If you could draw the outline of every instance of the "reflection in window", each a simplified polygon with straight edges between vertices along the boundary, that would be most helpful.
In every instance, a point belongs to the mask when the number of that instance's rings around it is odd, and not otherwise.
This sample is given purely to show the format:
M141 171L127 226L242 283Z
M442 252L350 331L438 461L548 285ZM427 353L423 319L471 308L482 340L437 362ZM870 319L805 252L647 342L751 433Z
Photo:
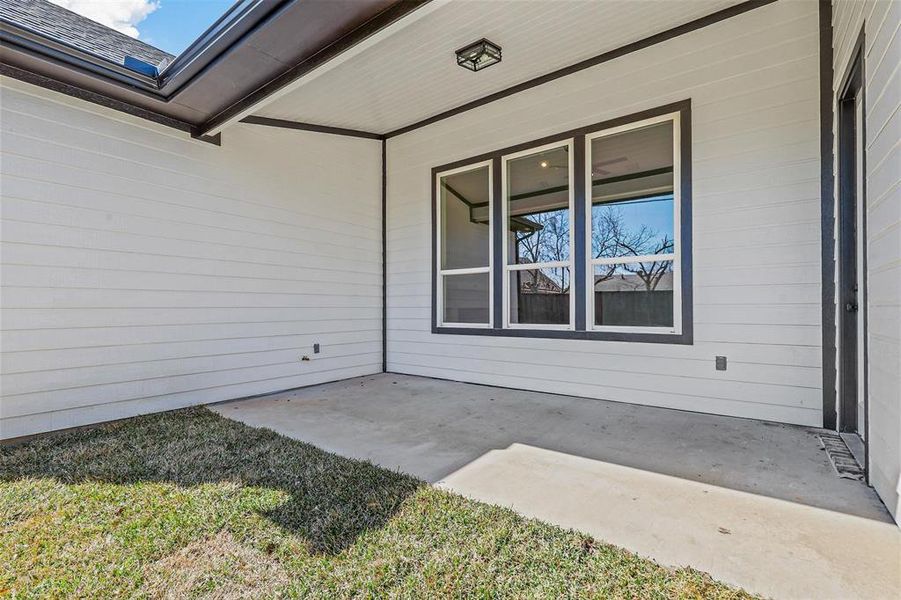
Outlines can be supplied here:
M618 326L673 327L674 312L673 301L673 261L654 261L645 263L631 263L612 265L596 265L594 269L594 305L595 325Z
M676 208L674 136L675 121L667 120L614 133L592 137L589 148L591 169L590 260L592 265L594 326L645 327L674 327L674 283L676 260Z
M553 149L510 160L507 164L507 181L508 223L514 239L508 258L508 264L542 263L569 260L570 252L569 165L568 146Z
M591 241L593 258L606 258L668 254L674 252L673 194L645 198L592 204L592 222Z
M570 272L568 267L545 269L523 269L510 271L510 323L518 323L565 325L569 323L570 299Z

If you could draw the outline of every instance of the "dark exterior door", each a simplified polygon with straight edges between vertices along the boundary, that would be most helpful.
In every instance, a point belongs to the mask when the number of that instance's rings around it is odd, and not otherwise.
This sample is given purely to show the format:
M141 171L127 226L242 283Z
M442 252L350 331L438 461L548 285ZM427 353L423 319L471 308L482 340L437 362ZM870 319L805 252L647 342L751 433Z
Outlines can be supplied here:
M851 66L838 102L838 292L837 296L839 313L839 394L838 429L843 433L855 433L862 439L866 439L866 284L865 203L864 117L864 103L862 81L862 57L859 53Z

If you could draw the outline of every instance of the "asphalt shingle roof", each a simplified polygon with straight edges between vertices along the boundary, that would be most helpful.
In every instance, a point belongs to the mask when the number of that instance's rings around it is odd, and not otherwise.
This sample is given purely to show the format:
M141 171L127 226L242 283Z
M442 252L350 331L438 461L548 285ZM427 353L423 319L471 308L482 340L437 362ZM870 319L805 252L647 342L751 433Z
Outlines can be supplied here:
M160 65L163 61L171 62L174 56L129 36L45 0L1 0L0 5L0 18L29 29L120 65L124 64L125 56L131 56L154 65Z

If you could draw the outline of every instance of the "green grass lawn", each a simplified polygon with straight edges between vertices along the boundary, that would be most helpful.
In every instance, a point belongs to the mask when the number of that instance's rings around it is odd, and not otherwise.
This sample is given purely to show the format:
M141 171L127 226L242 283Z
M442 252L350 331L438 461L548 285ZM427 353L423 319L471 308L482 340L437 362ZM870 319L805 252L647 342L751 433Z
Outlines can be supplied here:
M139 418L39 438L0 449L0 597L78 597L261 598L277 596L324 598L349 597L480 597L745 598L749 596L690 569L672 570L585 536L430 487L419 480L358 461L346 459L265 430L251 428L198 408Z

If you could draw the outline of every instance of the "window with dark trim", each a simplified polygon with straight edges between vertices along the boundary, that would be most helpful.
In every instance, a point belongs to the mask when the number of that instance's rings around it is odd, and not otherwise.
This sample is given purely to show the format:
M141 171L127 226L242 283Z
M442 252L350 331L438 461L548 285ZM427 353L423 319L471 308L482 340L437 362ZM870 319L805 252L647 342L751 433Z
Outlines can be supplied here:
M433 257L432 330L437 333L585 339L692 344L691 183L690 101L686 100L434 168L432 172Z

